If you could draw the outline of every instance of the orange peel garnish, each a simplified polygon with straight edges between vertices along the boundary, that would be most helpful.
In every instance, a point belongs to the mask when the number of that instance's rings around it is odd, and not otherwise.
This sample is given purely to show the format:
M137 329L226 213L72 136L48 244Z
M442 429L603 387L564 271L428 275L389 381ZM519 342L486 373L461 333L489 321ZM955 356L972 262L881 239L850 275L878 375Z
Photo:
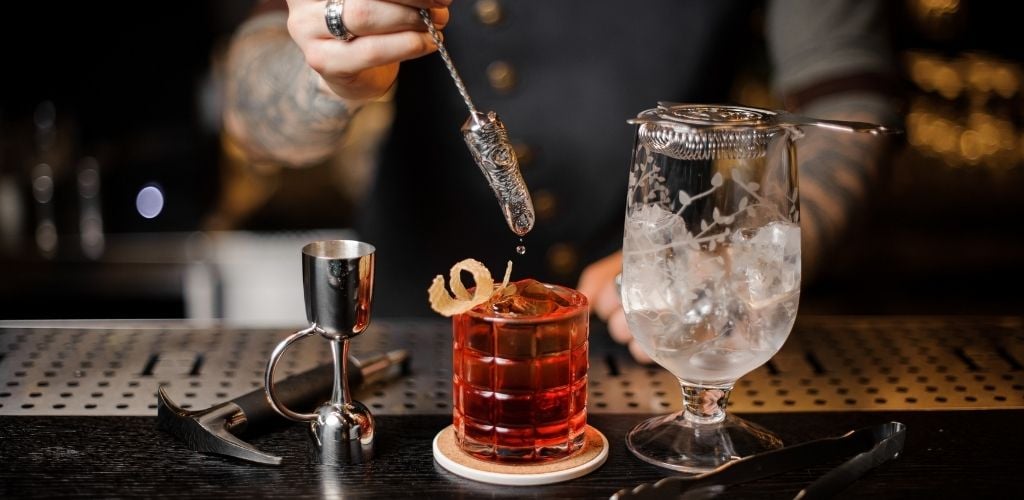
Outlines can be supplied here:
M428 298L432 309L443 316L448 317L467 312L473 308L489 300L496 290L502 290L508 285L511 275L512 261L508 262L504 278L500 287L496 288L489 270L479 261L472 259L465 259L452 266L449 273L449 286L452 292L446 291L443 275L437 275L433 280L428 290ZM464 270L472 275L475 285L472 296L463 283L461 274Z
M505 289L508 285L510 281L511 274L512 268L512 262L510 259L507 264L504 277L502 282L498 290Z

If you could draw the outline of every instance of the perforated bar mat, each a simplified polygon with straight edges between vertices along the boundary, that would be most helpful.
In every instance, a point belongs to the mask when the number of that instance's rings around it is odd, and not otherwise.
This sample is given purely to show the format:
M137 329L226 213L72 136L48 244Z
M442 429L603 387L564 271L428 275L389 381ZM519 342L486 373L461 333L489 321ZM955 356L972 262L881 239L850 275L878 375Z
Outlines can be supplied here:
M730 400L731 411L748 412L1024 408L1024 318L802 317L780 354L739 381ZM155 415L157 386L166 385L173 399L186 407L203 408L261 387L264 365L272 347L292 331L188 326L181 323L130 322L114 323L26 323L0 322L0 415ZM353 395L378 414L451 413L451 327L444 321L376 321L368 332L352 341L354 355L404 347L412 353L412 376L362 388ZM591 350L589 411L615 413L658 413L681 408L677 381L663 369L636 365L624 350L594 337ZM288 352L280 370L293 374L330 360L324 341L311 337Z

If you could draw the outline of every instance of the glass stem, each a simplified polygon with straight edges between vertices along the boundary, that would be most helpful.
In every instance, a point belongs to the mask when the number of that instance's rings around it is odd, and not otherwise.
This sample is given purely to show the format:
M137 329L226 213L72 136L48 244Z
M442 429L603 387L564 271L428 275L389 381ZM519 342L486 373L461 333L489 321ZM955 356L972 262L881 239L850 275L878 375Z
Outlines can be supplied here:
M332 353L334 365L334 383L331 401L332 405L347 405L351 404L351 398L347 378L347 366L349 347L349 339L339 340L334 338L331 342Z
M722 386L704 386L693 384L680 380L684 410L684 417L689 421L702 424L714 424L723 421L726 415L725 407L732 389L732 385Z

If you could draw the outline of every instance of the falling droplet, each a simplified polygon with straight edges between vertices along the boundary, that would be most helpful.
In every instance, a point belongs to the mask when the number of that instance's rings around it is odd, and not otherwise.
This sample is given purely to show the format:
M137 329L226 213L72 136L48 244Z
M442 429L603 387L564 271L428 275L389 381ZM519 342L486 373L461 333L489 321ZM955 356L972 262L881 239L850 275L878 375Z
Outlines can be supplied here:
M526 248L524 243L524 239L521 237L519 238L518 239L519 243L515 248L516 253L519 255L525 255L526 251Z

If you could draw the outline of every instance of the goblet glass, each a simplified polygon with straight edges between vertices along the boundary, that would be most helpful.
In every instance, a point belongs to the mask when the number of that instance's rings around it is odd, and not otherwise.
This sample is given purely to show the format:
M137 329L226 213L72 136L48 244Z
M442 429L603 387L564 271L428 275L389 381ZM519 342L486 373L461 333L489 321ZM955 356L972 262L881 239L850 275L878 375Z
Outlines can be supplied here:
M770 111L730 106L663 105L630 121L638 126L629 179L624 237L621 297L631 331L645 353L679 379L684 403L680 412L648 419L627 435L628 448L641 459L673 470L700 473L747 455L781 447L781 441L766 430L727 413L726 402L737 379L769 360L783 346L797 315L801 277L800 224L794 139L800 136L799 129L774 122Z

